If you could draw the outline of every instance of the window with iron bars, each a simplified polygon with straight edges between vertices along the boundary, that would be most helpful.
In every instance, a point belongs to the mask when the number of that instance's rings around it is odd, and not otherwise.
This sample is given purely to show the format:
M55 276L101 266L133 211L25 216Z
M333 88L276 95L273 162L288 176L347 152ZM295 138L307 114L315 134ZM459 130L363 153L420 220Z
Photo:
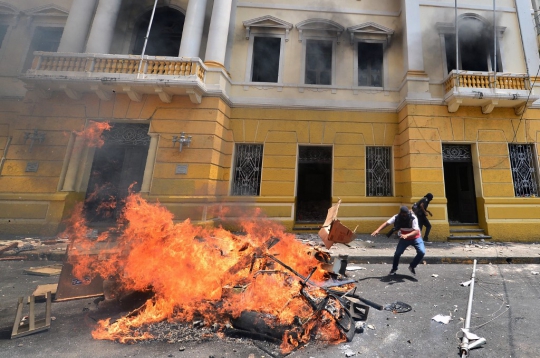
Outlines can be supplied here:
M391 147L366 147L366 196L393 196L392 189L392 168L391 164L392 162Z
M539 195L538 182L537 157L533 146L528 144L509 144L509 150L512 174L515 194L516 197L536 197Z
M235 152L235 160L233 181L232 188L232 195L239 196L256 196L260 194L260 190L262 166L263 145L259 144L237 144Z

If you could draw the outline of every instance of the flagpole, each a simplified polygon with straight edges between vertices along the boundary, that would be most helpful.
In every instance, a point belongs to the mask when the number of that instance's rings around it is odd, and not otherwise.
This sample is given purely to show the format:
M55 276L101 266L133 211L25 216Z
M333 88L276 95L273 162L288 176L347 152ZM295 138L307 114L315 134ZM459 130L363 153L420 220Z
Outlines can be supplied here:
M493 45L494 49L494 63L493 67L494 75L494 89L498 88L497 87L497 80L496 82L497 74L497 40L496 19L496 0L493 0L493 31L494 41Z
M460 84L459 69L459 61L458 63L459 57L459 41L458 31L459 33L458 26L457 3L457 0L455 0L455 35L456 57L455 62L456 66L457 86L458 88Z
M153 22L154 17L158 1L159 0L155 0L155 1L152 12L147 31L145 38L143 47L141 55L141 58L138 69L137 77L138 79L140 75L144 57L149 36Z

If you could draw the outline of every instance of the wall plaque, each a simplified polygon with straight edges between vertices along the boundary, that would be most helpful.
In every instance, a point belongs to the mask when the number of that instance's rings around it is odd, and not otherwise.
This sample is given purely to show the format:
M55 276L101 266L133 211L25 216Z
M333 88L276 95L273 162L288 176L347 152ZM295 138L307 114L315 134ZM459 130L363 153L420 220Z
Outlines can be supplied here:
M176 167L175 174L187 174L188 169L188 165L177 165Z
M25 172L38 172L39 162L27 162Z

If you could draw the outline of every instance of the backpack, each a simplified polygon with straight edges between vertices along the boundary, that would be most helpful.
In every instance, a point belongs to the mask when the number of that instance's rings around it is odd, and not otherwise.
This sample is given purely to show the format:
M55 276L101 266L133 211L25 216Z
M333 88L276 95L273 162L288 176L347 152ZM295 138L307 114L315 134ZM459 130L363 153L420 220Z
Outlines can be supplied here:
M423 197L423 198L416 202L412 205L412 209L413 213L417 216L422 215L424 215L424 212L421 210L420 205L423 201L424 202L425 197ZM426 204L425 207L427 207Z
M402 220L398 213L396 216L394 224L394 228L397 230L398 230L405 227L410 228L412 228L413 222L413 217L411 213L409 211L408 219Z

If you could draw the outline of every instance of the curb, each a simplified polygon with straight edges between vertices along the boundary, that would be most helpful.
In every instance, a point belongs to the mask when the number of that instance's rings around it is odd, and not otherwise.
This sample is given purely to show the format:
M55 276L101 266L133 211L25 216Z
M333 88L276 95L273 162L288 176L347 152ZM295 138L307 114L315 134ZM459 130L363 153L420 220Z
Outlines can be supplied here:
M422 259L428 264L472 264L476 258L478 264L540 264L540 257L497 257L493 256L483 257L458 257L436 256L427 256ZM393 256L366 256L348 255L348 263L365 264L378 264L382 263L387 264L392 264L393 260ZM412 260L414 256L402 256L400 261L406 260L410 258ZM334 259L338 258L338 254L330 256Z

